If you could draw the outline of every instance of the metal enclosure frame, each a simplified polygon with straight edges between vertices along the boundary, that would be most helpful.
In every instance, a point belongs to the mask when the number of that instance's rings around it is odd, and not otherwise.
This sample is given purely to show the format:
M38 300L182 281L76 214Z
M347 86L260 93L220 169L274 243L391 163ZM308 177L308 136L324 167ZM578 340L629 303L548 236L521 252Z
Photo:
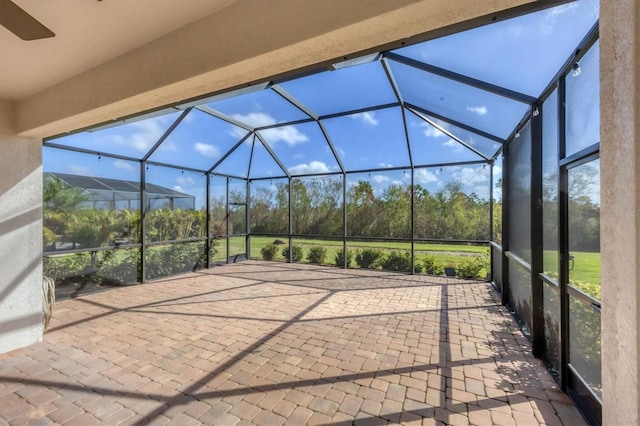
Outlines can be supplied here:
M246 181L245 218L245 256L251 258L251 237L259 235L252 232L251 201L252 183L270 179L287 179L288 191L288 233L281 236L288 238L289 262L293 262L293 246L295 238L313 236L295 234L293 218L293 180L297 178L339 176L342 182L342 231L343 267L347 268L347 251L349 242L369 238L348 236L347 179L351 174L404 170L410 172L410 238L397 238L385 240L410 241L411 274L415 273L415 243L425 241L478 244L490 247L491 256L500 256L502 266L500 271L491 271L492 280L500 276L502 305L508 305L512 288L509 279L510 261L515 261L527 270L531 284L532 320L531 338L534 356L544 358L546 353L543 288L547 285L557 286L560 302L560 356L562 368L559 377L561 387L573 397L589 421L597 424L601 419L601 403L595 395L585 399L583 390L574 391L576 386L581 386L579 376L569 363L569 294L585 299L569 287L568 242L569 237L566 222L568 215L568 169L599 155L599 143L570 156L565 157L565 76L571 71L572 67L598 40L599 31L597 22L564 63L542 94L537 98L405 57L393 52L383 52L379 59L396 98L395 102L323 115L317 115L277 83L269 83L267 88L305 114L308 118L259 127L250 127L229 116L205 106L171 107L183 111L141 159L60 145L53 138L43 143L47 147L135 162L139 164L140 188L140 238L138 243L119 247L104 247L99 250L115 248L140 248L140 260L138 282L147 281L146 255L150 246L169 243L204 242L206 262L202 267L209 268L215 264L212 254L215 242L212 233L211 178L217 176L225 178L226 186L225 225L226 263L231 262L231 246L229 187L232 179ZM489 180L489 225L487 239L477 241L416 239L415 224L415 173L417 169L480 164L490 167ZM527 111L509 137L504 139L406 101L403 97L389 64L392 60L491 93L527 104ZM206 180L206 232L204 236L181 241L167 241L149 242L145 239L147 169L149 165L175 168L203 174ZM407 148L410 163L405 166L371 168L347 170L324 124L324 120L387 108L399 108L402 116L404 139L397 142ZM150 160L151 156L189 114L193 109L247 130L247 134L241 138L209 168L205 170L168 164ZM542 203L543 191L542 160L542 110L544 101L557 87L558 91L558 184L559 204L558 208L560 268L557 282L544 275ZM510 145L524 125L530 121L532 126L531 179L531 200L529 208L531 215L531 265L510 251L509 213L511 200L509 195L510 175ZM260 133L273 127L316 122L340 170L326 173L297 174L291 173ZM448 162L433 164L416 164L412 150L407 121L409 113L442 132L480 157L477 161ZM502 245L492 242L494 228L493 187L496 181L493 168L497 155L502 155ZM488 156L433 121L430 117L496 142L501 145L494 155ZM217 168L233 153L251 139L251 150L246 177L216 172ZM251 177L256 144L261 145L283 171L281 176Z

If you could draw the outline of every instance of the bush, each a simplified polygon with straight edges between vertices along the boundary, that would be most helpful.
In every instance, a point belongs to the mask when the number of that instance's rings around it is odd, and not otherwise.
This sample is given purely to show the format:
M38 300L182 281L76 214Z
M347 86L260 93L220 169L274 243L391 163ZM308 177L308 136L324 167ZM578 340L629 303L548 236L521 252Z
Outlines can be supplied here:
M423 261L424 270L426 274L435 275L444 275L444 263L436 258L435 256L426 256Z
M319 264L323 264L327 253L327 249L325 247L315 246L310 248L307 255L307 259L310 263Z
M470 257L466 259L459 263L456 269L458 276L464 278L471 278L482 277L480 273L484 270L487 270L489 262L488 256L476 256Z
M344 264L344 251L343 249L339 249L336 253L334 258L336 266L342 267L346 266ZM354 256L354 252L351 250L347 250L347 266L348 268L351 264L353 260Z
M357 265L361 268L368 268L375 267L377 262L383 255L382 251L375 249L369 248L365 248L357 251L355 258Z
M381 261L382 268L386 270L393 271L401 271L406 272L411 270L411 256L409 252L405 251L393 251L388 254L388 256Z
M264 246L261 248L261 252L263 260L265 260L269 261L274 259L279 249L278 245L274 244L268 244Z
M54 279L55 280L72 276L82 275L85 268L89 268L92 262L88 253L74 253L76 254L57 256L47 256L43 257L43 275Z
M293 248L293 259L291 259L295 262L301 261L303 257L303 251L302 247L298 245L294 245ZM288 262L289 259L289 247L285 247L282 251L282 254Z
M206 252L202 243L177 243L165 245L152 246L147 249L146 256L146 271L147 279L153 279L182 273L195 271L205 266Z

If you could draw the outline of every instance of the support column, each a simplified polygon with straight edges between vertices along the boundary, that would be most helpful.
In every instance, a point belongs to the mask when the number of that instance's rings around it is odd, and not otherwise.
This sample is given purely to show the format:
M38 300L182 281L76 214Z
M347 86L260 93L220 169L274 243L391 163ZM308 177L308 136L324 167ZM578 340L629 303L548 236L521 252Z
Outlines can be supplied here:
M601 127L601 247L602 257L602 368L603 390L603 424L638 424L640 420L640 383L638 375L640 368L639 350L640 288L640 4L635 0L601 1L600 40Z
M41 140L18 137L11 130L12 104L0 100L0 307L0 353L7 352L42 340L43 327L42 254L42 151Z

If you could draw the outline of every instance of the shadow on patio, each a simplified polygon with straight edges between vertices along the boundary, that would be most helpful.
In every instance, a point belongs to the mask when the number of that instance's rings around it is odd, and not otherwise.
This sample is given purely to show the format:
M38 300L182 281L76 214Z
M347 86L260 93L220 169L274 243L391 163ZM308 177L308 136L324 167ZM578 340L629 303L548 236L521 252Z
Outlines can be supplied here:
M201 424L384 424L388 423L501 424L583 424L581 416L541 363L530 355L530 345L507 310L501 307L489 283L417 275L413 276L366 270L350 270L306 265L250 261L137 286L125 287L59 303L44 342L0 356L0 419L13 424Z

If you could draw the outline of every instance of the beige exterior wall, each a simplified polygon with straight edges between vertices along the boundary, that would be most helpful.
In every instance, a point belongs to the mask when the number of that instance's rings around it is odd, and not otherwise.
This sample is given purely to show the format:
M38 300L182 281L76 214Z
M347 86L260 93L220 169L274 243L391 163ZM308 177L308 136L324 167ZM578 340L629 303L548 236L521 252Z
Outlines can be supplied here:
M7 124L5 115L4 126L0 115L0 230L0 354L38 341L42 339L42 190L41 140L16 137L6 133ZM0 114L8 110L0 105Z
M603 422L608 425L638 424L640 420L639 366L640 332L639 326L640 308L640 81L640 3L636 0L601 1L601 55L601 215L602 285L602 344Z

